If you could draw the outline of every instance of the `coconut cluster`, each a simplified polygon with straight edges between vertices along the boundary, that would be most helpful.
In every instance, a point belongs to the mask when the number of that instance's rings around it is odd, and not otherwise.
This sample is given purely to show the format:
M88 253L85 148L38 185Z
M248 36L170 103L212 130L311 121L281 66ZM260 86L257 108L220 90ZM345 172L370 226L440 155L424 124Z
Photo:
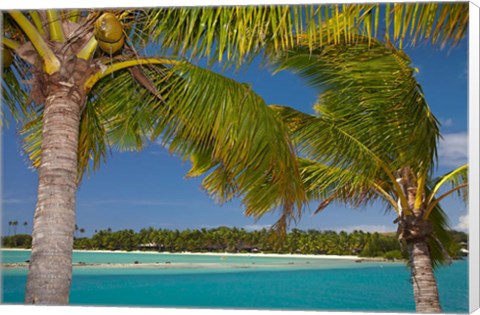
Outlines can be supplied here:
M95 37L98 42L98 46L106 53L113 54L121 50L124 44L125 35L124 34L123 26L114 14L108 12L102 14L95 23L94 33Z

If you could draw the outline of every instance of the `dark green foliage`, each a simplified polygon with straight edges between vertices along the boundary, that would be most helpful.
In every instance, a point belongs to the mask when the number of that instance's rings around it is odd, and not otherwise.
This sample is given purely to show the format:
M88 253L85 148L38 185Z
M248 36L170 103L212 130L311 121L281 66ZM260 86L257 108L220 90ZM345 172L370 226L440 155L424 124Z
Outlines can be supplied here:
M339 232L326 230L322 231L312 229L305 231L293 228L284 238L279 238L275 232L267 229L248 231L242 228L232 228L223 226L217 228L196 230L188 229L181 231L177 230L155 229L151 227L142 229L137 232L130 229L126 230L113 231L110 229L100 230L90 237L75 237L74 248L81 250L121 250L130 251L135 250L181 252L185 251L196 252L220 252L241 253L256 252L294 254L356 255L362 257L381 257L389 260L396 259L407 259L406 253L402 252L396 233L372 233L356 230L349 233L343 231ZM461 248L466 248L468 237L464 232L452 231L453 240L447 250L452 258L462 258ZM31 248L31 235L21 234L15 236L6 236L2 238L2 246L8 248Z
M453 230L452 232L451 230L451 235L455 242L458 243L468 243L468 234L464 233L466 232L457 231Z
M113 231L110 229L100 230L90 237L75 237L74 248L84 250L123 250L130 251L135 250L179 252L187 251L194 252L222 252L241 253L256 252L294 254L356 255L363 257L381 257L387 259L406 259L405 253L402 252L395 233L372 233L356 230L349 233L343 231L339 232L326 230L322 231L312 229L305 231L293 228L284 238L278 238L277 234L271 230L266 229L250 231L241 228L221 226L217 228L196 230L188 229L181 231L177 230L155 229L151 227L142 229L137 232L130 229L126 230ZM8 248L31 248L31 235L20 234L15 236L6 236L2 238L2 246ZM467 239L466 234L462 232L452 231L454 241L447 250L454 259L462 256L460 249L466 246Z
M13 248L31 248L32 240L31 236L26 234L16 234L18 235L14 235L2 237L2 247Z
M390 234L385 234L373 233L367 242L360 254L361 257L382 257L387 253L393 251L400 251L400 245L396 237Z
M405 259L407 259L408 258L404 256L406 255L400 250L391 250L393 251L389 251L384 254L383 257L388 260Z

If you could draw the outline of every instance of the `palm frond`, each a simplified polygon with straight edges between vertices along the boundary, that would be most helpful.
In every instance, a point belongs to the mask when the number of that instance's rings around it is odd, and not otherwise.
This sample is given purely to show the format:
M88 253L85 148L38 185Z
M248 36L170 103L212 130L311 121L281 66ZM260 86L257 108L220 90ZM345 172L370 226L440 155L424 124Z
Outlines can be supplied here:
M188 55L192 58L199 58L204 57L222 62L234 60L239 63L243 60L251 60L268 42L278 49L286 49L293 46L293 34L304 32L304 24L302 20L303 12L308 6L237 6L228 7L220 6L214 7L156 8L147 12L147 21L145 26L149 31L152 38L157 38L161 44L163 49L172 49L174 54Z
M369 130L369 122L357 119L338 121L329 117L317 117L305 114L288 107L277 106L273 107L282 119L290 128L292 138L301 156L311 159L319 163L345 170L349 170L354 174L361 174L366 178L373 180L384 177L389 173L394 174L396 161L390 156L382 145L383 141L378 141L379 136Z
M361 5L363 12L369 12L363 15L357 20L363 35L367 35L366 25L371 21L371 17L375 14L375 23L373 32L377 32L381 26L381 28L385 27L385 39L390 39L399 45L400 49L406 45L414 46L422 43L429 42L434 45L438 45L442 48L449 44L456 45L464 38L468 26L469 12L468 3L395 3L392 5ZM380 26L379 20L382 15L385 19L385 24ZM392 27L387 27L390 22Z
M368 38L357 36L357 44L329 45L310 53L307 47L290 50L285 56L280 56L276 64L278 71L288 69L297 73L321 93L315 109L320 117L325 121L330 120L332 125L347 129L362 143L379 154L383 161L395 163L392 167L403 165L416 165L421 172L430 170L436 158L436 145L439 135L438 122L431 112L425 100L421 89L413 75L415 70L409 66L410 61L406 55L390 46L377 41L369 42ZM315 132L312 128L311 133Z
M373 38L391 40L401 48L407 44L414 46L425 41L443 47L447 44L457 45L465 36L468 25L468 3L422 3L412 4L396 3L392 5L348 4L303 5L281 6L230 6L208 7L158 8L138 11L136 16L141 22L133 28L138 35L138 43L146 40L157 44L159 48L165 51L171 49L176 54L198 58L206 57L212 60L232 62L237 65L250 60L267 46L275 52L284 51L298 45L301 33L305 43L311 51L320 43L336 44L340 42L355 43L357 39L352 35L359 34L366 36L370 42Z
M450 253L448 253L448 249L451 248L454 241L448 221L448 217L438 202L429 216L429 222L431 223L433 230L432 236L428 239L428 243L429 249L431 253L432 264L434 268L451 262ZM430 187L425 190L427 194L431 192Z
M106 132L99 109L89 102L88 101L81 118L79 134L78 153L78 181L80 183L85 173L89 175L100 168L101 163L106 161L108 146L106 136Z
M234 196L241 197L246 209L246 214L257 217L274 208L282 208L293 215L293 208L301 209L304 200L302 188L293 150L287 131L282 123L265 104L262 98L255 94L248 85L239 83L208 70L183 62L171 68L170 73L178 76L163 87L168 91L166 110L156 115L157 122L151 137L160 137L165 145L177 155L186 159L190 157L198 159L189 175L199 175L211 171L203 182L204 187L212 196L216 196L218 201L223 202ZM270 184L265 186L266 178Z
M460 195L462 195L463 200L466 204L468 201L468 163L450 172L431 181L432 188L427 195L426 199L427 201L426 203L427 207L423 216L424 219L428 219L440 201L449 196L456 191ZM452 188L438 197L437 194L441 187L446 184L450 184Z
M25 82L30 82L31 75L29 70L31 67L18 58L14 57L14 62L7 68L3 69L2 78L2 97L1 102L3 106L0 109L0 127L4 125L9 126L9 121L4 117L7 111L15 123L20 123L26 119L31 115L35 113L35 106L31 106L31 101L30 95L32 88Z
M43 125L42 121L43 117L43 108L42 106L37 115L26 121L22 126L20 130L20 133L22 137L22 148L28 158L29 161L34 168L38 168L40 166L41 158L42 132Z
M454 170L448 173L443 175L436 178L431 181L432 190L428 197L431 202L435 196L440 188L447 184L453 189L458 188L456 187L465 186L462 189L458 190L458 194L461 195L464 202L468 202L468 190L465 184L468 184L468 168L469 170L468 164L461 166Z
M342 169L332 166L326 165L304 158L299 158L299 167L307 196L309 201L321 201L321 203L315 212L319 212L328 206L331 202L336 202L356 208L356 207L365 206L372 203L377 200L383 201L389 208L397 205L391 203L392 197L389 195L384 195L379 189L383 191L393 191L392 185L388 183L388 178L375 178L377 179L368 178L361 173L355 173L348 169Z

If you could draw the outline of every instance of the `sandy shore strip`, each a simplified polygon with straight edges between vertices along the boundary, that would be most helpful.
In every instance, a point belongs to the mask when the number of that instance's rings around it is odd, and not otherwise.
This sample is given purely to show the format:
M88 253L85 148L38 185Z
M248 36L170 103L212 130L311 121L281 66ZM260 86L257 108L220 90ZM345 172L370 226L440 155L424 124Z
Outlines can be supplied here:
M210 263L171 263L167 262L163 263L139 263L135 264L131 263L82 263L73 263L73 268L99 268L116 269L114 268L123 269L131 268L140 269L256 269L265 268L270 269L291 267L292 265L301 266L308 266L308 264L296 263L298 264L292 263L287 265L275 264L232 264ZM1 264L3 268L9 269L10 268L27 268L29 263L4 263L6 264Z
M321 259L335 259L358 260L371 259L352 255L329 255L307 254L286 254L264 253L261 252L257 253L240 253L218 252L168 252L146 251L142 251L136 250L132 251L116 250L73 250L73 252L100 253L123 253L140 254L144 254L181 255L193 255L216 256L225 256L266 257L289 258L298 258ZM0 250L23 251L30 251L30 249L6 248L1 248Z
M169 252L147 251L143 251L135 250L131 251L119 250L73 250L73 252L98 253L119 253L142 254L146 254L153 255L151 254L174 255L193 255L216 256L241 256L250 257L254 256L259 257L266 257L289 258L300 258L323 259L343 259L352 260L365 259L365 257L361 257L352 255L337 255L303 254L287 254L265 253L260 252L258 253L240 253L218 252ZM30 249L8 248L1 248L0 250L19 251L30 251Z
M321 259L340 259L353 260L364 259L358 256L348 255L321 255L293 254L285 254L263 253L244 253L212 252L170 252L136 251L126 251L90 250L74 250L74 252L92 252L115 253L121 253L144 254L151 254L174 255L192 255L215 256L233 256L256 257L265 257L288 258L298 258Z
M350 255L340 256L342 255L315 255L293 254L252 253L240 253L194 252L164 252L142 251L128 251L90 250L74 250L74 252L95 253L109 253L132 254L146 254L153 255L157 254L166 255L204 256L231 257L237 256L265 258L271 257L274 258L300 258L312 260L327 260L332 259L353 261L358 263L365 262L387 262L384 258L362 257ZM170 269L194 269L217 268L265 268L286 267L286 264L235 264L213 263L191 263L161 262L152 263L146 262L144 263L140 261L136 263L89 263L81 262L73 263L73 267L88 268L147 268ZM17 263L1 263L1 268L24 268L28 267L28 262L21 262ZM293 261L287 264L299 266L303 265L307 266L311 262ZM0 254L2 250L27 251L31 251L28 249L15 249L1 248Z

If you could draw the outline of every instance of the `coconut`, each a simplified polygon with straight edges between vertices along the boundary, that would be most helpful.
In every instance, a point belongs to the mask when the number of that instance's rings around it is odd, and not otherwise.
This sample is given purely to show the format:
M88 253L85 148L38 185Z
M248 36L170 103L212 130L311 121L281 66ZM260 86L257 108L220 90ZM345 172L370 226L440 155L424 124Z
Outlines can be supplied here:
M102 41L98 41L98 46L105 52L111 54L113 54L121 50L124 44L124 38L121 38L120 40L114 43L111 43Z
M123 30L123 26L119 21L114 14L110 13L104 13L99 17L95 23L94 32L95 37L100 43L100 41L108 43L115 43L123 39L124 35Z
M2 51L2 60L3 68L9 68L13 61L13 56L10 50L7 48L2 47L1 49Z

